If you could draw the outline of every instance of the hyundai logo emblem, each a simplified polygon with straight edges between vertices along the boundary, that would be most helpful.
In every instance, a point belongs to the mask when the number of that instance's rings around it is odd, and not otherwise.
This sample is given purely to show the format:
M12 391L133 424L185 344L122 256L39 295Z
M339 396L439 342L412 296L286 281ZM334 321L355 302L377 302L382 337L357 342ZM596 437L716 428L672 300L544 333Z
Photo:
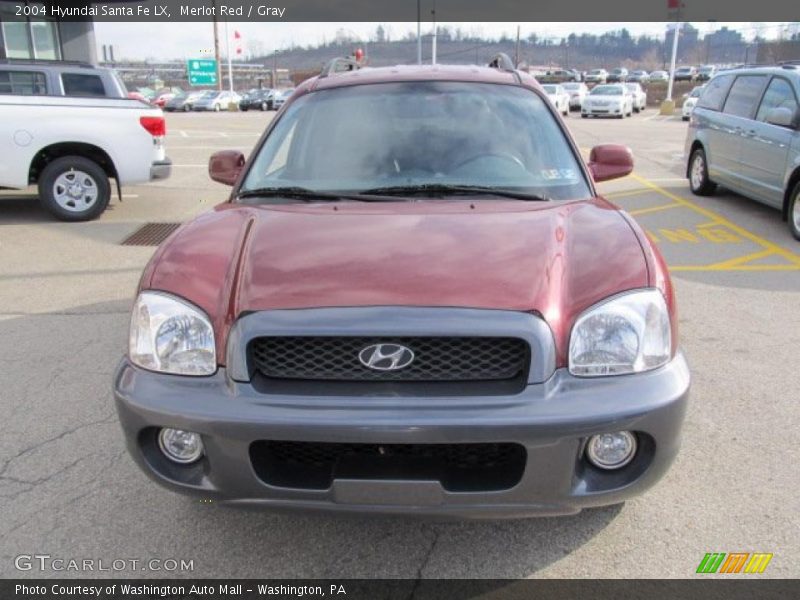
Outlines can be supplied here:
M384 344L373 344L362 349L359 353L358 357L360 362L369 369L380 371L390 371L402 369L406 367L412 363L415 357L413 351L406 347L398 344L382 343Z

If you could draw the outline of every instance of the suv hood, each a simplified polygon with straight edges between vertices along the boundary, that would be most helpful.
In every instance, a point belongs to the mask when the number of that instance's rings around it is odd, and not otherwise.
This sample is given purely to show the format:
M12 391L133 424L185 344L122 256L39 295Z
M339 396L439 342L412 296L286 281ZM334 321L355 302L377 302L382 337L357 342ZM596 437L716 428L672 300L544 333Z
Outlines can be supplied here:
M630 225L614 206L600 199L567 203L436 201L378 204L347 203L308 205L252 206L226 203L179 228L158 250L142 276L141 289L155 289L181 296L203 309L214 323L219 357L225 357L224 345L230 325L242 313L261 310L343 306L379 306L383 305L465 307L538 312L548 321L562 357L572 323L583 309L617 292L649 285L647 262L639 240Z

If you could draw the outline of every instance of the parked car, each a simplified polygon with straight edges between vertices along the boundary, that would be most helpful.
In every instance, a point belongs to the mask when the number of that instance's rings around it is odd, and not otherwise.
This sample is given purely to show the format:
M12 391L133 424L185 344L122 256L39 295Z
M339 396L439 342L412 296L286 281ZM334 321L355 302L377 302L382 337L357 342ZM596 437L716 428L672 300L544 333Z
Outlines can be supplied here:
M283 105L291 96L295 91L294 87L276 92L273 99L273 108L276 110L280 109Z
M192 110L194 102L206 93L205 91L195 91L191 92L185 92L178 94L164 104L163 109L168 112L181 111L187 112Z
M697 76L697 71L696 67L692 66L685 66L676 69L674 75L674 81L694 81Z
M138 101L145 104L149 105L151 104L149 100L146 96L141 93L137 91L128 91L126 97L129 99Z
M542 86L548 97L555 107L558 112L564 116L569 115L570 105L570 96L566 91L563 86L555 84L546 84Z
M563 87L570 97L569 104L570 110L575 109L579 111L586 96L588 95L589 91L588 87L583 83L572 82L563 84Z
M586 75L585 80L588 83L606 83L608 78L608 72L604 69L594 69L589 71Z
M668 82L669 78L669 72L661 70L657 70L650 73L648 83L663 82Z
M711 79L715 75L716 71L716 67L712 65L706 65L701 67L697 70L696 79L698 81L707 81Z
M0 188L23 189L30 185L37 185L40 204L57 218L66 221L84 221L98 217L108 205L112 196L111 178L116 180L118 192L122 186L169 177L171 165L164 149L165 121L161 110L126 98L83 98L62 96L60 88L52 89L58 82L31 65L29 70L0 70L0 174Z
M709 81L699 98L690 118L685 149L688 159L686 172L692 192L699 195L711 195L718 184L745 196L781 210L793 236L800 240L800 123L798 101L800 94L800 70L797 66L785 65L781 67L747 68L722 72Z
M211 111L218 112L221 110L228 110L229 105L234 103L238 105L240 97L236 92L224 91L207 91L192 103L192 111Z
M649 81L649 75L647 71L641 70L634 70L629 73L627 81L630 82L635 82L643 84L647 84Z
M647 94L646 92L639 83L631 83L629 82L624 85L632 96L633 106L633 110L638 113L646 109L647 105Z
M158 95L151 103L155 106L160 107L158 108L163 108L169 100L171 100L176 97L177 94L174 92L166 92Z
M129 349L113 378L116 407L131 456L155 482L179 492L252 507L470 517L570 514L587 507L618 503L653 486L677 455L690 384L689 370L678 346L674 291L663 258L638 223L598 195L594 182L625 176L634 168L630 149L616 145L596 146L585 165L568 129L555 117L543 90L529 74L515 71L506 57L501 68L444 65L372 68L360 78L330 69L301 85L247 160L240 151L220 151L210 158L211 179L234 186L227 202L185 224L159 247L141 277L131 321Z
M541 83L561 83L575 81L579 81L580 75L575 71L567 69L557 69L553 70L550 70L537 78Z
M619 83L623 83L627 81L628 75L628 70L625 68L614 68L609 74L607 78L607 82L610 83L615 82Z
M240 100L239 104L240 110L245 111L252 109L258 109L262 111L273 110L274 97L275 91L271 89L261 89L259 90L255 90L243 96Z
M20 95L42 95L45 89L47 95L78 97L128 98L128 91L115 70L77 62L16 59L0 59L0 93Z
M593 88L582 104L581 113L582 118L604 116L612 116L621 119L627 116L631 116L633 112L633 97L624 84L603 84Z
M688 121L705 86L701 85L699 86L695 86L689 94L685 98L682 105L682 121Z

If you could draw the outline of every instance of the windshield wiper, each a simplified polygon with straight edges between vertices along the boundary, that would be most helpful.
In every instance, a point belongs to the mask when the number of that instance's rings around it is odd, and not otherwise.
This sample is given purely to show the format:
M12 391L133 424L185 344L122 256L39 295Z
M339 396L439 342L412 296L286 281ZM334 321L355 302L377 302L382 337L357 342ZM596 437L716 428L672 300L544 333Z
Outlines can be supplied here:
M546 196L537 194L485 186L438 184L419 184L415 185L391 186L368 189L360 193L367 195L412 195L427 194L444 196L449 195L489 195L522 200L547 202L552 200Z
M397 199L392 197L383 197L372 195L340 193L316 191L311 189L294 186L286 186L282 187L266 187L243 190L238 194L237 198L268 198L283 197L301 200L305 202L332 202L344 200L350 200L364 202L397 201Z

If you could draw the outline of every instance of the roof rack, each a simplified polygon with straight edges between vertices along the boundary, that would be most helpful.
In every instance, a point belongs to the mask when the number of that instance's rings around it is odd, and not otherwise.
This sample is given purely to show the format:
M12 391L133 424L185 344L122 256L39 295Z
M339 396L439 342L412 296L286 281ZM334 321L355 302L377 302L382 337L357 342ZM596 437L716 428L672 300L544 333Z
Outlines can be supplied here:
M506 54L501 52L495 55L490 61L488 65L491 68L495 68L506 71L516 71L516 67L510 57Z
M39 65L60 66L77 67L93 69L97 67L91 63L80 61L70 61L46 59L33 59L11 58L0 58L0 64L11 65L17 64L22 65Z
M325 78L339 72L344 72L357 70L362 68L362 66L359 62L352 58L346 57L338 57L329 61L323 68L318 78Z

